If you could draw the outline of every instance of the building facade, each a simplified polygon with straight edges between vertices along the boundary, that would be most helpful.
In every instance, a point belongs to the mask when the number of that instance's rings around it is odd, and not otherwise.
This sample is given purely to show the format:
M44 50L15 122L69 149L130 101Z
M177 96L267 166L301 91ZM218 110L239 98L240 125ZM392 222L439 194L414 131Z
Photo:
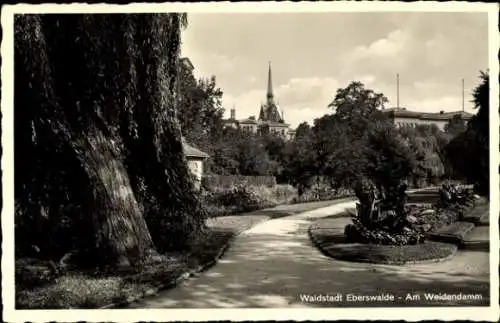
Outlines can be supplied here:
M454 116L458 115L467 123L471 119L473 115L469 113L462 111L446 112L442 111L435 113L428 113L412 111L408 110L405 108L391 108L383 110L390 115L394 122L397 127L413 127L424 124L429 125L433 124L437 126L440 130L444 131L445 126Z
M189 169L195 180L194 184L196 189L200 189L201 185L202 178L204 170L204 162L209 156L209 155L194 147L190 145L183 139L182 141L183 151L186 157L187 161L187 165Z
M272 83L272 75L271 64L269 64L266 99L265 103L261 103L259 114L258 118L251 116L245 119L236 120L236 110L233 108L229 119L224 120L225 127L239 128L239 129L253 133L269 133L277 135L287 139L292 139L295 133L294 129L290 129L290 125L285 122L283 112L275 101Z

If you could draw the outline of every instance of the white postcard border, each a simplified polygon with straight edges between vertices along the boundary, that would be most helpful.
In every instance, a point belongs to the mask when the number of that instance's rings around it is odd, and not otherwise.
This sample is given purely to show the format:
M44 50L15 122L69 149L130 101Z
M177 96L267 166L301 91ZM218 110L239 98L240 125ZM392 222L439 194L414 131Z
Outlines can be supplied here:
M431 319L448 321L457 319L479 321L477 320L497 321L499 317L499 251L499 230L498 226L499 200L492 198L490 205L491 216L490 231L490 265L491 307L391 308L347 308L313 309L294 308L280 309L161 309L57 310L15 310L14 303L14 215L13 104L13 14L18 13L105 13L198 12L338 12L488 12L489 38L490 103L493 107L498 106L499 91L498 80L499 71L498 64L499 36L498 31L498 8L495 4L452 2L346 2L338 2L292 2L232 3L228 2L186 3L136 3L124 5L96 4L43 4L37 5L23 4L3 6L1 19L3 34L1 46L2 64L1 70L2 84L2 171L3 198L2 221L2 281L3 317L7 322L88 321L99 322L103 321L124 322L147 321L191 321L224 320L242 321L255 320L334 320L341 319L372 320L377 319L414 321ZM492 197L500 197L499 188L499 114L490 112L490 193Z

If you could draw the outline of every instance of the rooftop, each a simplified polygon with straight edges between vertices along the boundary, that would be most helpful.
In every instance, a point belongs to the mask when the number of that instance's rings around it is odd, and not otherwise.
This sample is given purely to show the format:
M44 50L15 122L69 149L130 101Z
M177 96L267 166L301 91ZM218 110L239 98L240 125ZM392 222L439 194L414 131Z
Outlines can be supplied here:
M458 111L446 112L442 111L434 113L422 112L412 111L405 108L390 108L382 111L389 113L393 113L395 117L403 117L424 119L437 120L448 120L452 118L456 115L461 115L462 119L467 120L471 119L473 115L467 112L462 111Z
M242 124L256 124L258 123L256 119L253 117L249 117L249 118L241 120L239 120L239 123Z
M185 57L181 57L183 58L180 58L180 62L185 65L188 69L193 70L194 68L194 66L189 58Z
M209 155L202 151L188 144L183 140L182 142L183 148L184 153L186 157L209 158Z
M289 124L278 122L269 121L265 122L267 121L262 121L262 123L268 125L268 126L277 127L289 127Z

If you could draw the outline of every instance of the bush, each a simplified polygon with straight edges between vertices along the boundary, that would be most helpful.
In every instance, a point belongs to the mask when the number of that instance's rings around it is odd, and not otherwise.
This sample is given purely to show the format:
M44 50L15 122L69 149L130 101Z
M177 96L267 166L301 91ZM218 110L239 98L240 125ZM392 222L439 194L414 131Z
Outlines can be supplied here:
M229 188L240 185L260 186L264 186L273 187L276 185L276 178L273 176L253 176L231 175L207 175L202 178L202 185L204 188L209 190L223 187L225 188Z
M261 198L275 205L288 203L292 201L297 195L297 190L290 185L277 185L273 187L259 186L250 186L249 189L257 194Z
M270 207L290 202L296 195L295 189L289 185L278 185L272 188L264 186L250 186L238 185L228 189L221 187L211 190L202 190L202 197L206 209L210 217L235 214L244 212L248 212Z
M51 261L44 261L39 259L33 258L23 258L15 261L15 279L16 287L27 288L31 288L43 285L51 282L57 278L61 273L55 264Z
M343 188L336 189L332 189L329 185L320 185L305 191L302 195L294 198L292 203L300 203L331 200L347 197L353 196L352 190Z

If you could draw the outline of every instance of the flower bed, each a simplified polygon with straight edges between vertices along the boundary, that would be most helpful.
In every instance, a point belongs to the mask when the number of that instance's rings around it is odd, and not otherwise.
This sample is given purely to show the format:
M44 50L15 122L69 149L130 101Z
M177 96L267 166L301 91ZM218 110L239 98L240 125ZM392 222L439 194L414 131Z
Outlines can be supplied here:
M443 227L459 220L460 216L459 213L455 212L451 209L445 209L441 208L437 209L430 205L429 206L417 205L407 205L406 208L410 218L414 220L414 227L421 232L424 233L437 230Z
M419 244L425 241L429 232L438 230L443 227L462 220L465 216L475 206L475 199L470 190L466 188L460 188L455 186L445 185L439 190L438 194L427 192L423 195L429 195L435 202L431 207L417 204L407 204L409 199L406 193L407 186L404 182L387 188L376 187L372 181L365 179L358 183L355 190L358 201L356 211L352 216L352 224L347 224L344 233L348 242L357 243L395 245ZM416 193L422 195L422 192Z
M325 218L317 221L312 224L309 229L309 235L311 240L316 247L326 255L339 260L348 261L394 265L402 265L414 263L443 261L453 256L457 250L457 246L451 244L429 241L413 245L389 245L375 244L349 243L343 234L339 230L339 226L334 224L335 221L340 221L336 218Z
M463 241L464 236L475 225L461 221L474 207L475 203L471 194L467 192L460 192L449 198L441 196L439 202L433 206L413 204L411 205L403 204L405 195L401 193L399 203L377 204L377 197L368 190L357 194L359 201L356 211L350 210L351 217L350 221L346 220L343 233L339 229L339 225L334 225L328 221L339 221L325 219L315 222L310 228L309 233L314 244L326 254L337 259L353 261L389 264L403 264L415 262L441 260L451 257L457 251L457 246L453 244L447 244L448 240L428 241L427 237L434 237L431 233L443 231L448 228L457 234L459 240ZM444 231L443 235L450 234ZM442 195L447 192L443 190Z

